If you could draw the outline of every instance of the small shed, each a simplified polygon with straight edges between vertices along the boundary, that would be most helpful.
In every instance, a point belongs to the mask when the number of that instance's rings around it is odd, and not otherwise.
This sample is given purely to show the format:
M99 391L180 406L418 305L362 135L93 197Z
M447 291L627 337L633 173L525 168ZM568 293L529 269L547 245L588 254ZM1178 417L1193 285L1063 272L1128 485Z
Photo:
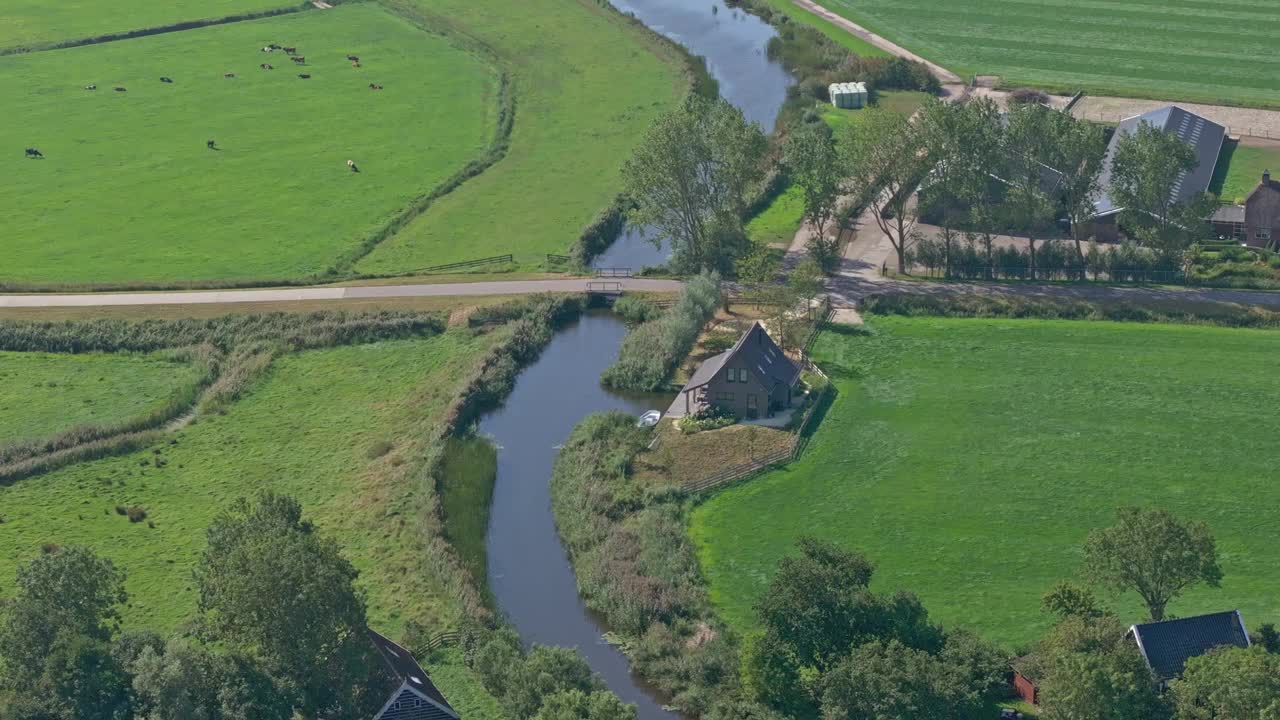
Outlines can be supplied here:
M832 106L842 109L860 109L866 107L869 101L867 85L862 82L852 82L848 83L832 83L828 88Z

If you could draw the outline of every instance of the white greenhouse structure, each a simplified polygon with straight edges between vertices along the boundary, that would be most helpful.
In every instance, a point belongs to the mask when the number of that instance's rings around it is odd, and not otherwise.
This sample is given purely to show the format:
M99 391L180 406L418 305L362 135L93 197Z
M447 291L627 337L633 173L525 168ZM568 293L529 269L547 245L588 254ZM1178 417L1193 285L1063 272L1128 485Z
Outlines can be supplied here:
M868 91L865 82L851 82L849 83L834 83L829 86L829 95L833 106L843 109L860 109L866 107L868 103Z

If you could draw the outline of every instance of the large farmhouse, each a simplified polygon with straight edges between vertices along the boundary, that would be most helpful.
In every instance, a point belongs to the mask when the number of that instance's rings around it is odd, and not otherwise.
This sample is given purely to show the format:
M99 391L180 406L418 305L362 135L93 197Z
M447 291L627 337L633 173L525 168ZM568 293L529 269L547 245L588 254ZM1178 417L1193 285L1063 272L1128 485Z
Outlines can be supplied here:
M1207 191L1213 178L1221 150L1228 134L1225 127L1177 106L1167 106L1144 114L1124 119L1111 138L1100 179L1103 191L1102 197L1096 202L1096 215L1091 224L1092 233L1099 241L1114 242L1119 240L1118 218L1123 209L1111 194L1113 163L1121 140L1137 131L1140 124L1145 123L1178 137L1192 147L1199 162L1194 170L1182 174L1175 186L1173 201L1185 202Z

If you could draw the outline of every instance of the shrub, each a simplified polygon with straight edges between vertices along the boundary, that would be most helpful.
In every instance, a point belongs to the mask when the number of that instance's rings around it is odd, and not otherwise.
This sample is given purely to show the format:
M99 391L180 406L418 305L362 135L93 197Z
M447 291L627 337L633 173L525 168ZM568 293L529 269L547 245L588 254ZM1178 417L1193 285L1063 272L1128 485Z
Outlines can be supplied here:
M132 523L137 523L147 519L147 512L142 506L132 506L127 509L126 514L131 524Z
M655 391L663 389L676 365L687 355L696 341L702 327L714 313L720 303L719 275L703 273L687 283L675 304L658 319L638 326L624 339L617 361L604 371L601 379L604 384L613 388L641 391Z
M121 505L116 505L115 510L116 514L123 516L127 515L128 510L125 506Z
M635 296L624 296L616 301L613 308L614 312L630 324L640 324L655 319L661 315L661 310L654 304L642 298Z
M390 452L394 446L391 442L383 440L375 443L367 450L366 457L371 460L379 458Z
M703 431L719 429L736 424L737 418L715 406L710 406L695 413L684 416L676 423L682 434L692 434Z
M1009 102L1017 105L1032 104L1047 105L1049 101L1049 96L1042 91L1032 88L1017 88L1009 93Z
M703 341L703 345L708 351L718 354L729 349L736 343L738 338L729 333L723 332L710 333Z

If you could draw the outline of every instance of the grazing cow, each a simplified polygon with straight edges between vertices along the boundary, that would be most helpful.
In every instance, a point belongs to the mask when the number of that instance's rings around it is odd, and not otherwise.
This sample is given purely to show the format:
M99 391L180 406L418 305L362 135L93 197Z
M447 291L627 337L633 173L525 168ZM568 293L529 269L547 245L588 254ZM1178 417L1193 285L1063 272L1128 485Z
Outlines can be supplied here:
M265 63L264 63L260 65L260 68L264 70L272 70L274 69L272 65Z
M305 64L306 60L305 56L292 56L292 61L298 64Z
M290 55L293 55L297 53L297 47L283 47L283 51Z
M38 149L34 148L26 148L25 153L26 157L31 158L44 158L43 154Z
M209 139L206 143L207 148L213 150L211 149L216 149L216 143L214 139Z
M372 90L382 90L383 88L384 87L380 84L376 84L372 83L368 86Z
M96 84L92 85L87 85L82 89L92 91L97 89L97 88Z
M356 165L354 161L349 159L347 163L348 168L353 172L359 172L358 166Z
M159 80L163 83L173 84L173 80L170 78L166 76L161 76Z
M126 92L127 90L125 87L121 86L116 86L115 88L114 86L114 91L119 92Z
M361 63L357 61L353 61L352 63L352 67L354 68L358 68L362 67Z
M302 74L298 74L298 77L302 79L310 79L312 75L305 73L300 73Z
M274 48L271 46L268 46L261 48L260 52L270 53L274 51Z
M267 47L272 50L281 50L282 46L278 44L272 43L267 46Z
M227 72L229 73L224 73L224 78L235 78L235 73L231 73Z
M351 54L347 54L346 59L353 62L358 63L360 59L359 58L359 57Z

